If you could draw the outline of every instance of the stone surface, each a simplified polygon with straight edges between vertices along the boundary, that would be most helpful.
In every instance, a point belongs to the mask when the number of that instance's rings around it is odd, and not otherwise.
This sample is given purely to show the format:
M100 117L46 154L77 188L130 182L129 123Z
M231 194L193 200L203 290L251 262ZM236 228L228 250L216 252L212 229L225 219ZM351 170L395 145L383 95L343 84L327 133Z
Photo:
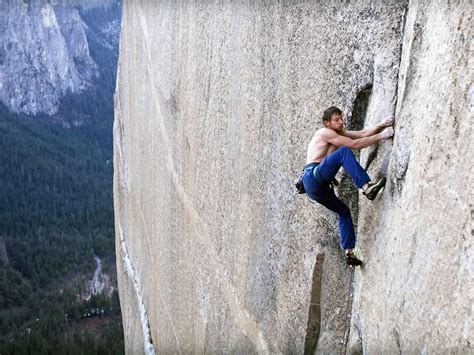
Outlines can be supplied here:
M86 11L103 6L110 6L111 0L101 2L96 0L78 1L61 0L55 1L38 0L32 1L10 0L0 0L0 101L13 112L34 115L41 113L53 115L57 112L60 100L67 93L78 93L90 87L99 76L98 67L90 55L88 40L86 34L87 25L82 20L79 9ZM108 30L104 28L103 38L117 40L117 33L118 26L111 23Z
M19 1L7 1L2 3L0 11L0 81L0 100L12 111L17 113L36 114L42 112L53 115L57 111L59 100L68 90L73 93L80 91L86 88L90 79L96 74L97 69L89 54L88 45L83 23L76 8L69 6L54 6L46 2L33 2L29 4Z
M361 344L364 353L454 353L465 354L474 352L473 309L474 305L473 232L472 224L474 173L471 162L473 157L472 134L473 121L472 92L472 39L468 36L472 28L472 6L466 1L452 3L420 1L410 2L406 16L396 108L396 133L392 146L377 155L368 172L385 171L389 179L384 196L371 207L366 201L360 206L359 219L360 250L367 266L356 272L351 341Z
M437 322L447 319L454 345L466 350L465 334L470 338L472 315L465 312L472 303L472 254L466 229L470 169L461 170L471 138L467 96L471 75L467 70L467 30L470 19L466 4L451 5L440 19L435 10L421 11L429 5L421 3L418 14L432 24L445 21L445 27L426 27L427 39L414 55L409 49L414 5L398 1L374 2L296 2L239 1L159 2L130 0L124 4L114 130L114 196L117 238L118 275L127 353L226 352L303 353L309 323L313 334L319 334L317 353L421 351L433 341L439 351L449 348L432 324L443 304L451 314L442 312ZM305 163L306 145L318 127L323 109L335 104L343 110L348 124L371 126L389 115L396 115L396 138L360 153L372 176L387 174L390 181L383 197L370 204L358 201L357 191L344 187L339 193L352 205L359 228L359 250L367 266L354 274L345 266L339 246L336 219L330 212L294 193L293 181ZM459 53L441 60L428 58L441 51ZM409 255L413 262L401 258L402 268L392 263L397 254ZM445 202L451 210L445 217L434 208ZM427 166L431 150L444 152L431 159L436 165ZM448 114L451 106L459 120L439 116ZM436 85L435 78L445 73L444 85ZM452 275L456 275L459 288L453 290ZM458 135L447 129L457 122ZM437 101L442 92L452 101ZM460 29L450 27L462 18ZM443 147L441 142L454 144L457 148ZM424 69L432 80L420 77ZM440 247L431 260L432 247ZM429 208L421 209L425 201L431 201ZM439 274L439 262L447 267ZM387 306L396 306L386 316ZM454 165L446 164L447 153ZM437 66L439 73L427 70ZM420 62L419 71L411 69ZM322 262L320 273L316 261Z

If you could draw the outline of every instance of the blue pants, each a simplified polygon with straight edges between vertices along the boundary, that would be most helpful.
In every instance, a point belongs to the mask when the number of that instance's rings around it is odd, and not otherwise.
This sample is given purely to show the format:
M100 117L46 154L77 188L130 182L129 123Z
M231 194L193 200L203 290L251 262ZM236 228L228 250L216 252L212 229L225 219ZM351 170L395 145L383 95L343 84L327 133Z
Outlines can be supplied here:
M357 161L352 151L346 147L340 147L321 161L321 163L311 163L305 166L303 177L303 182L306 193L310 198L316 201L339 215L339 228L341 235L341 245L343 249L350 249L354 248L356 239L350 210L346 204L336 197L333 190L329 185L339 170L342 165L353 180L356 186L360 188L366 183L370 181L370 177L360 165Z

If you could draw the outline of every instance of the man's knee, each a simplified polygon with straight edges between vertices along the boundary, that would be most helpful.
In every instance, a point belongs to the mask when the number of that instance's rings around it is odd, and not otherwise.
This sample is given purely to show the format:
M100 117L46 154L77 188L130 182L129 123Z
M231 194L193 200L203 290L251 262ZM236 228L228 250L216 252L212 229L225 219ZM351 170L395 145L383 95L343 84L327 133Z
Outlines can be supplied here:
M339 150L341 154L346 155L353 155L353 153L351 149L345 146L338 148L338 150Z

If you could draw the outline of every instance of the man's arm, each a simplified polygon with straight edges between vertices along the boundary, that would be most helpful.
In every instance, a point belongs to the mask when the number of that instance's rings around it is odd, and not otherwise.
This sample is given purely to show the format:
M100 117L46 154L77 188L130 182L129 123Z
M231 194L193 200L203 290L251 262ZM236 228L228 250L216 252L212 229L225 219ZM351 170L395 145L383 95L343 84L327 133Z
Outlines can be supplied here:
M334 131L330 129L325 129L323 133L322 132L322 137L329 143L339 147L341 146L345 146L352 149L360 149L365 148L384 139L392 137L394 133L393 127L389 127L380 133L375 134L371 136L356 139L352 139L346 136L340 135Z
M368 137L372 136L380 132L387 127L389 127L393 125L393 117L389 116L380 123L375 126L371 128L364 129L359 131L350 131L344 130L342 134L343 135L347 137L352 139L356 139Z

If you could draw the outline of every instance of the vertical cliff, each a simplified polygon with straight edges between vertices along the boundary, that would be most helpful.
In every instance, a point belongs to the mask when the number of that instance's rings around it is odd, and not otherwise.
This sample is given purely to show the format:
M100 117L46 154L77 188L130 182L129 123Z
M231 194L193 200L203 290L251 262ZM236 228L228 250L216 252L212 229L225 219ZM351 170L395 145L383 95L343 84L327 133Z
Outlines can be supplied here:
M91 88L100 77L98 65L91 56L88 36L92 34L82 16L102 6L112 6L112 0L102 1L91 0L79 1L59 1L37 0L33 1L11 0L1 0L0 5L0 101L13 112L34 115L41 113L52 115L57 113L61 99L67 94L76 94ZM116 46L117 32L118 25L110 21L98 19L95 24L102 31L93 35L102 38L101 46Z
M372 207L365 201L359 207L359 246L367 266L356 272L352 324L352 347L368 353L393 352L444 353L469 353L474 351L473 307L474 303L473 236L473 166L469 163L474 155L472 140L474 97L472 65L472 39L468 36L472 28L472 6L467 2L453 3L410 1L406 15L397 92L396 119L396 134L391 148L379 152L368 170L373 174L380 171L387 175L389 182L383 197ZM368 154L363 154L362 162L367 162Z
M46 2L42 3L38 2L26 3L22 1L6 1L0 11L0 25L2 29L0 37L0 99L11 111L32 114L43 112L50 114L56 113L60 97L64 95L66 91L77 92L85 89L97 72L96 65L90 56L84 25L76 8L69 6L54 6Z
M243 1L179 3L168 1L157 3L143 0L124 3L114 130L114 192L119 286L128 353L245 351L271 353L436 351L470 349L473 284L469 196L472 168L461 163L471 154L472 74L468 70L468 30L472 24L468 4L434 5L424 2L287 2ZM335 217L323 208L295 195L292 182L304 164L306 145L320 124L321 111L333 104L344 110L348 125L358 128L373 125L387 115L396 115L395 140L362 151L361 160L372 176L387 175L388 184L381 198L370 204L358 199L357 191L344 183L339 193L353 206L353 214L358 223L358 249L367 264L355 273L342 262Z

